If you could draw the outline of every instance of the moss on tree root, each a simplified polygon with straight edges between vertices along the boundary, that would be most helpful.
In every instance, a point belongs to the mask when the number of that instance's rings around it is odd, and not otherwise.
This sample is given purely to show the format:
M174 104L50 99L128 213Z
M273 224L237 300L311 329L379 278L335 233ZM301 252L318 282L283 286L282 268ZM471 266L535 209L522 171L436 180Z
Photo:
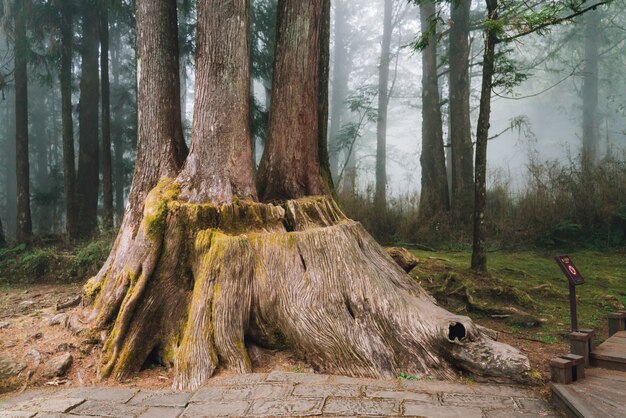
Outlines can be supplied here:
M101 375L122 378L140 369L149 356L175 368L175 389L195 388L212 376L218 366L247 373L253 369L244 342L250 340L265 346L289 348L320 371L358 376L389 377L408 372L445 378L453 376L459 368L493 379L519 378L529 370L528 360L513 348L496 343L467 318L454 315L437 306L431 297L384 252L359 224L346 218L330 197L313 197L288 201L278 205L239 201L220 206L191 204L177 199L178 186L169 181L162 181L147 199L142 226L135 235L119 238L106 265L85 291L97 294L92 315L94 327L109 330L100 369ZM452 328L463 328L463 335L451 335Z

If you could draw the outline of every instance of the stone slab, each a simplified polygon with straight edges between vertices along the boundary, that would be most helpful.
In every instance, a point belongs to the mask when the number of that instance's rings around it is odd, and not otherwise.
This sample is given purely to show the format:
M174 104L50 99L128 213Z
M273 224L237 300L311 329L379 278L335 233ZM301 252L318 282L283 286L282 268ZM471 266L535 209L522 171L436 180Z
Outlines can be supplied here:
M399 383L401 388L407 390L425 392L434 394L442 392L464 394L471 394L475 393L473 386L460 383L424 379L422 380L403 380Z
M306 397L310 398L331 396L336 397L359 397L361 394L361 387L357 385L347 385L325 384L299 384L292 390L292 396L299 397Z
M471 394L466 394L444 393L440 398L444 406L454 406L471 407L476 406L484 409L515 408L517 406L512 397L504 397L487 395Z
M130 405L141 405L159 407L185 407L192 395L192 392L177 392L155 391L146 391L142 390L127 402Z
M375 399L356 399L334 398L328 398L323 410L324 414L345 415L374 416L378 416L399 415L399 402L391 400Z
M230 386L209 386L199 389L193 396L190 401L192 403L216 401L256 400L259 399L280 399L285 397L292 390L292 386L284 384L279 384L261 383L263 384L252 385Z
M40 412L63 413L68 412L78 406L85 402L85 398L67 397L51 398L43 397L35 398L12 406L12 410L23 411Z
M210 380L210 385L219 385L223 386L230 385L238 385L247 384L260 383L265 381L268 375L267 373L248 373L244 374L239 374L228 376L219 376L215 377Z
M302 398L300 399L276 400L260 400L253 403L248 411L248 415L259 416L287 416L291 417L296 416L306 416L321 415L324 399L322 398L310 399Z
M476 407L467 408L463 407L458 407L444 406L412 402L406 401L403 406L403 416L413 416L433 418L482 418L483 414L481 409Z
M146 410L148 408L141 406L126 405L119 402L88 400L72 410L72 414L80 414L90 416L106 417L125 418L133 418Z
M249 402L243 401L232 401L230 402L211 402L190 404L183 412L182 417L197 418L227 416L243 416L249 407Z
M20 411L4 410L6 411L0 411L0 418L29 418L34 417L36 413L32 412Z
M379 398L400 400L412 400L435 404L439 404L437 396L433 394L425 392L409 391L395 390L379 388L374 387L374 388L367 386L364 390L365 396L368 398Z
M139 418L176 418L180 416L183 412L185 408L179 407L150 407L137 417Z
M70 391L61 392L62 396L81 397L88 400L101 401L107 401L124 403L128 401L139 392L139 389L123 388L97 387L84 387L82 388L71 389Z
M276 371L272 371L267 377L266 381L271 382L298 383L324 383L330 381L330 376L326 375L309 373L299 373Z

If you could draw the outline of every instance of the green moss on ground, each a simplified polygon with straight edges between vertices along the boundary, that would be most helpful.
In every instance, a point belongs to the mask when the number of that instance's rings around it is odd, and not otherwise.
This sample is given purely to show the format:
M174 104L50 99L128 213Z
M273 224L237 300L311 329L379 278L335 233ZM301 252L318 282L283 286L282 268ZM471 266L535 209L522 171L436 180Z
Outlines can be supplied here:
M458 290L463 286L468 288L474 301L479 307L485 305L494 309L512 307L543 321L533 327L528 324L528 318L522 318L514 314L502 319L503 326L513 332L524 332L530 337L550 344L563 341L570 329L568 283L554 260L555 253L526 251L516 252L495 252L488 255L489 275L479 275L469 269L471 255L470 251L441 251L435 252L413 251L420 261L411 274L438 299L441 304L454 312L467 313L475 318L493 317L494 313L487 313L480 309L472 309L463 290ZM579 326L597 329L600 339L606 338L608 313L623 308L626 303L626 259L624 251L604 252L584 250L568 253L586 280L585 284L577 287Z

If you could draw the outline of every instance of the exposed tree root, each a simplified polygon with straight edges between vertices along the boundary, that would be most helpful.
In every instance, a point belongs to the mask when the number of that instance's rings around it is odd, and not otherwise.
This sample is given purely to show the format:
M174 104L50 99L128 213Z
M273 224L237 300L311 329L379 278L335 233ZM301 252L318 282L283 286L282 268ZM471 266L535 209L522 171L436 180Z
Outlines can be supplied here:
M121 234L105 267L85 288L95 299L92 319L96 329L109 329L100 371L103 376L123 377L140 369L148 357L175 366L175 389L186 389L198 387L221 366L240 372L251 372L251 362L245 345L248 340L267 347L287 347L320 371L356 376L389 377L407 373L450 378L461 368L482 377L503 380L524 380L529 367L528 359L513 348L496 342L468 318L452 314L437 306L429 295L391 259L358 223L347 219L332 200L326 197L304 198L277 205L238 201L221 206L189 204L178 199L178 186L173 182L161 182L147 198L142 227L135 236Z

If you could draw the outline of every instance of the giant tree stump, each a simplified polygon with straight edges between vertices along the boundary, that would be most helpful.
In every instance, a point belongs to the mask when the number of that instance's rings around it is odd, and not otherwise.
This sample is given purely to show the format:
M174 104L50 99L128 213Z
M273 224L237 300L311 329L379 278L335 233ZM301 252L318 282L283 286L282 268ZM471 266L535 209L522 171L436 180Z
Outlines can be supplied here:
M241 372L253 371L245 344L250 341L265 347L289 349L320 372L369 377L394 377L403 372L451 379L460 369L491 380L523 380L529 369L528 359L514 348L494 341L469 319L444 310L408 275L404 272L358 223L347 218L330 197L311 197L274 204L237 201L219 206L208 204L191 204L179 199L180 186L175 181L165 180L151 191L145 205L142 225L135 235L122 230L104 269L85 286L87 296L94 300L92 315L94 328L108 330L100 370L101 375L122 378L141 369L148 358L175 367L174 388L193 389L202 384L221 366Z

